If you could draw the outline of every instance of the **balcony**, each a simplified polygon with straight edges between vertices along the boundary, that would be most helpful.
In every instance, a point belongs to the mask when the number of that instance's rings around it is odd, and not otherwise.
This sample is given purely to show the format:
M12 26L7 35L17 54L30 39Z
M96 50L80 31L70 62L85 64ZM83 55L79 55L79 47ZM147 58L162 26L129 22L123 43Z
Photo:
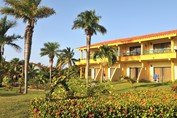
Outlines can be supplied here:
M140 61L147 60L145 61L152 60L167 60L176 58L176 52L171 52L171 49L167 49L161 48L162 49L148 50L143 51L143 55L139 55L141 54L141 52L137 52L131 53L133 52L124 53L120 54L123 56L120 57L120 61L124 61L122 62L127 61L127 62L132 61Z
M143 51L143 55L142 56L140 51L136 52L130 52L119 54L122 56L117 56L117 61L122 62L129 62L138 61L136 62L143 61L159 60L168 60L177 58L176 51L175 52L171 52L171 49L167 49L161 48L163 49L147 50ZM95 60L91 58L90 60L90 64L97 64L102 63L103 59L97 58L99 59ZM81 60L76 62L76 65L85 65L86 63L86 59L81 59ZM106 59L105 61L107 61Z
M161 53L159 54L164 53L170 53L171 51L171 49L166 49L162 48L160 49L150 50L146 50L142 53L145 54L158 54Z
M104 58L105 59L97 58L95 61L92 57L90 60L90 64L99 64L104 62L105 63L109 62L108 61L108 59ZM86 65L86 59L81 59L78 61L76 61L76 65ZM117 55L117 60L118 62L119 58Z

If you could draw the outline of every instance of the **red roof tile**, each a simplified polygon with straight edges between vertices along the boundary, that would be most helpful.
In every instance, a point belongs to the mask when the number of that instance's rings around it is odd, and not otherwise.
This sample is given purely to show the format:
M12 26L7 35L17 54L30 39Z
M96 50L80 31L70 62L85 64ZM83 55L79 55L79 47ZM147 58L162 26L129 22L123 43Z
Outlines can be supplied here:
M127 38L123 38L114 40L110 40L106 41L93 44L90 46L99 46L109 44L120 43L124 43L133 41L138 40L143 40L143 39L156 37L168 35L173 34L177 34L177 30L171 30L169 31L161 32L150 34L140 36L136 36ZM83 47L79 47L82 48L86 48L86 46L81 46Z

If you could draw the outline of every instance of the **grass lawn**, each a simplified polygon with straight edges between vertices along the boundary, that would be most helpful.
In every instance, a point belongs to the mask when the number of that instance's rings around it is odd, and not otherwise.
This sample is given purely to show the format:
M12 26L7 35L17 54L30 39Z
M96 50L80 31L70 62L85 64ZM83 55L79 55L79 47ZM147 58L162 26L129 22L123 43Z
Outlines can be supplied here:
M106 83L105 84L105 85L113 87L112 88L114 93L116 94L124 92L136 91L143 90L154 90L159 89L164 90L168 89L171 90L172 84L173 83L151 83L153 82L145 83L134 83L133 85L127 82L108 82Z
M21 94L16 93L17 89L18 88L15 88L11 91L6 91L2 88L0 88L0 106L1 104L0 111L0 118L29 118L30 114L30 100L36 97L40 96L44 96L44 92L40 91L29 91L29 93L27 95Z
M43 96L45 92L39 91L29 91L29 93L27 95L19 94L16 93L17 89L18 88L16 88L11 91L6 91L2 88L0 88L0 106L1 104L0 111L0 118L26 118L30 117L30 110L29 112L30 106L30 100L36 97ZM169 83L136 83L132 86L130 83L118 82L106 82L108 83L103 83L106 84L109 88L109 86L115 91L112 91L116 94L118 94L124 92L136 91L143 90L154 90L158 89L163 90L170 90L171 88L171 84Z

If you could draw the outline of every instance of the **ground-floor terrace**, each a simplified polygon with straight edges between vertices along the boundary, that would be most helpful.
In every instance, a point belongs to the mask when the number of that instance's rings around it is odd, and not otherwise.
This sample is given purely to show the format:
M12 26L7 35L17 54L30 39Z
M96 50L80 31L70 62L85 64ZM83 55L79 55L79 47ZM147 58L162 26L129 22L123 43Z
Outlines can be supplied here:
M152 61L132 62L118 62L112 66L111 67L105 66L104 67L100 64L94 64L90 65L90 69L89 74L91 79L98 80L101 78L106 79L111 81L115 81L119 80L121 76L128 76L133 79L135 79L139 81L149 81L164 82L177 80L177 60L160 60L162 61L154 60L156 61L150 60ZM80 77L84 77L85 71L85 66L83 65L84 66L80 66Z

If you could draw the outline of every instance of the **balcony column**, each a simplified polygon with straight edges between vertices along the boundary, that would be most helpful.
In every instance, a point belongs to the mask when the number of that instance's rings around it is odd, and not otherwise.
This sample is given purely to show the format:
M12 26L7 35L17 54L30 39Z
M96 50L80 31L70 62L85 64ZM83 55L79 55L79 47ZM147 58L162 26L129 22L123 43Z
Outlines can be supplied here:
M174 52L174 41L175 40L171 39L171 52Z
M141 44L141 55L143 55L144 48L144 44L142 42Z
M80 50L80 59L83 59L83 50Z
M118 47L118 56L122 55L119 53L121 53L119 44Z
M174 80L175 76L174 78L175 75L174 66L174 61L172 59L171 64L171 79L173 83L175 79Z

